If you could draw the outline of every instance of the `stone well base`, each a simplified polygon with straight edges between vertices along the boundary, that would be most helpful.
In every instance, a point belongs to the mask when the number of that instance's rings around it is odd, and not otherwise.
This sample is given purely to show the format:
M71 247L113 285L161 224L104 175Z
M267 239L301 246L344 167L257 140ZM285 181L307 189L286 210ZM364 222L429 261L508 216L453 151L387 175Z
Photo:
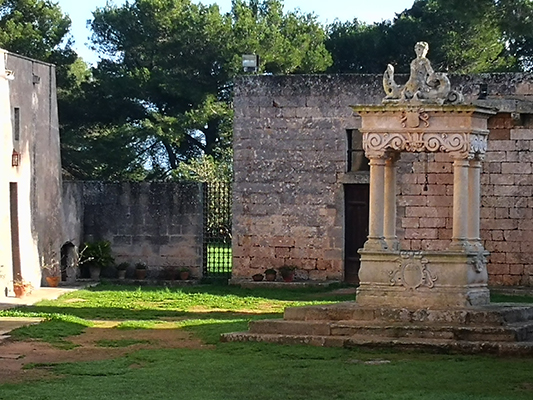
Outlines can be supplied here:
M490 304L490 294L487 286L488 276L485 263L488 253L484 251L450 251L428 252L386 251L376 251L360 250L361 258L361 266L359 274L360 284L357 293L357 303L363 306L390 307L402 307L413 309L429 307L434 308L450 308L465 307Z
M352 301L333 305L286 308L283 319L252 321L248 332L232 333L222 335L221 341L259 341L292 344L299 343L319 346L338 347L360 346L367 347L389 347L411 349L424 349L441 352L476 353L489 353L505 355L524 355L533 356L533 307L515 304L504 304L448 309L429 309L381 308L362 306Z

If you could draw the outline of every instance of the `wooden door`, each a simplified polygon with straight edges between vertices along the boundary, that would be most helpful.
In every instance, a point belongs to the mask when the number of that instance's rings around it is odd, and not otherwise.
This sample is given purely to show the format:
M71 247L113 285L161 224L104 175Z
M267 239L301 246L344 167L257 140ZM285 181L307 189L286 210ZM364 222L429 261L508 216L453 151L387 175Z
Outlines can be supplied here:
M18 188L17 183L11 181L10 186L10 219L11 237L12 259L12 270L14 278L21 277L20 243L19 240L18 197Z
M345 190L345 282L359 284L358 274L360 266L360 257L358 250L363 247L368 235L369 211L369 184L348 184L344 186Z

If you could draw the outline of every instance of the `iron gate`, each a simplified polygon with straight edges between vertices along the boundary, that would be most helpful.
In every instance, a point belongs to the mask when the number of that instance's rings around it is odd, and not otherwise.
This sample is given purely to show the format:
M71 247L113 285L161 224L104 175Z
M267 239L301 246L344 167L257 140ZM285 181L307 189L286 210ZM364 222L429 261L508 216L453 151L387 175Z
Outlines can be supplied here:
M204 190L203 194L204 214L203 267L203 276L206 278L230 278L232 267L232 245L231 241L232 237L231 233L232 215L231 211L232 205L232 199L231 182L211 182L203 184Z

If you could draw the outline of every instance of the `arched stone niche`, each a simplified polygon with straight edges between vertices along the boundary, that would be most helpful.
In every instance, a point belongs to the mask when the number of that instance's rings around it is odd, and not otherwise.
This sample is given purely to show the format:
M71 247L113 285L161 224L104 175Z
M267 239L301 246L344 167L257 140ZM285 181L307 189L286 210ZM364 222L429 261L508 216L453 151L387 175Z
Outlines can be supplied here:
M421 307L457 307L488 304L489 298L487 283L486 259L489 254L484 249L480 239L480 178L481 164L487 148L487 120L495 111L471 105L453 105L391 103L373 106L352 106L353 110L362 117L363 145L366 157L370 160L370 207L368 240L360 251L361 256L360 283L356 302L367 305ZM447 152L453 165L454 180L453 203L453 233L449 249L444 251L422 252L405 251L401 249L396 234L396 163L402 152Z

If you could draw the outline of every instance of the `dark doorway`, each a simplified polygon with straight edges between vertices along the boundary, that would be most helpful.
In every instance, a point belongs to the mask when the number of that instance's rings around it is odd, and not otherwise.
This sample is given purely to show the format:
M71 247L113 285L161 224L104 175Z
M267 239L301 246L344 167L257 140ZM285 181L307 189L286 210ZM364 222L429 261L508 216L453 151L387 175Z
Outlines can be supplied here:
M14 278L21 278L21 271L20 248L19 234L18 205L18 188L17 183L11 182L10 185L10 218L11 238L12 260L12 270Z
M359 284L358 274L360 266L360 257L358 250L363 247L368 235L369 209L369 184L348 184L344 186L345 192L345 282Z

